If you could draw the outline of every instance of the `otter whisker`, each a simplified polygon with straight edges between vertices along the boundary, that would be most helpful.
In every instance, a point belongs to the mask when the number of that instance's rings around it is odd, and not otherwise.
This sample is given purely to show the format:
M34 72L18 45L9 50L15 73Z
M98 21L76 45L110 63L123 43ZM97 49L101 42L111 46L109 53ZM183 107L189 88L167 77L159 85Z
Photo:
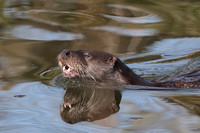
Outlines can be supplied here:
M89 72L88 73L89 75L95 82L96 80L93 75Z
M77 71L81 78L83 78L83 75L81 70L80 67L76 69L78 70Z
M88 68L87 72L91 78L95 81L98 81L94 78L93 73L95 75L94 69L93 71L91 68ZM99 77L100 79L102 78L100 77ZM93 66L93 65L92 64L92 66Z
M85 67L81 66L80 68L79 66L80 73L83 79L84 79L85 75L84 71Z

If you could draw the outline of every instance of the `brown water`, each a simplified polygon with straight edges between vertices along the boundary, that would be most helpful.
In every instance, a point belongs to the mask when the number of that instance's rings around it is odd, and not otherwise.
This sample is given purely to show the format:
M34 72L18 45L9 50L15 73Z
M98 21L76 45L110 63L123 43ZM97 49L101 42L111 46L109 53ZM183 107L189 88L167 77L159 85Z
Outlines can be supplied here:
M1 14L0 12L0 132L71 132L78 133L86 132L95 133L126 132L140 132L155 133L159 132L170 133L179 133L200 132L200 89L185 89L161 91L162 90L130 90L136 88L133 86L120 86L126 90L121 91L122 97L119 112L113 114L106 118L92 122L81 122L72 125L64 122L61 118L60 113L60 107L63 103L63 99L66 88L70 88L77 85L81 87L81 83L76 83L63 79L57 66L56 58L60 51L65 48L70 49L93 49L100 50L114 54L121 58L124 62L138 74L149 80L156 80L167 77L172 77L178 74L186 73L200 67L200 3L196 0L186 0L182 1L176 0L128 0L90 1L84 0L80 1L60 0L2 0L0 3Z

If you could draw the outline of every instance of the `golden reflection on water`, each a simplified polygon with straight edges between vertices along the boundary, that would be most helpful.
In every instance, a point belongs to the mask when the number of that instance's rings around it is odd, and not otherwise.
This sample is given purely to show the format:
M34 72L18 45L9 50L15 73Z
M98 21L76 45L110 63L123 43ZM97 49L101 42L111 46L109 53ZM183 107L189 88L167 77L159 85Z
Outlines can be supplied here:
M169 101L169 102L176 103L185 107L186 108L193 114L200 116L200 96L190 95L192 96L188 95L184 96L186 95L182 96L170 96L165 99Z

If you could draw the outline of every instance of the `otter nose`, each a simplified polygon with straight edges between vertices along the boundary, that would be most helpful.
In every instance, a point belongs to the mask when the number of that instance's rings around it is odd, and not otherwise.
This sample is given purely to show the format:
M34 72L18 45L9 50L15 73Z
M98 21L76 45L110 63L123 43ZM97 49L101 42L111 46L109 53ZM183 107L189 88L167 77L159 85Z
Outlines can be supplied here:
M71 51L67 49L65 49L60 53L64 56L68 56L67 57L71 54Z

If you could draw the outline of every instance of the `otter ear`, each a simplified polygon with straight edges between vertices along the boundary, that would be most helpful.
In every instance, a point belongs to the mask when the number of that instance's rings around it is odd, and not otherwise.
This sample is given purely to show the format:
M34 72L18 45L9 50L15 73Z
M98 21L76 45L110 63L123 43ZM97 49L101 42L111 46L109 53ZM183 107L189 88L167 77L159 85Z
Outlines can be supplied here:
M114 65L117 59L117 57L113 56L114 57L109 57L107 61L111 66L115 66Z

